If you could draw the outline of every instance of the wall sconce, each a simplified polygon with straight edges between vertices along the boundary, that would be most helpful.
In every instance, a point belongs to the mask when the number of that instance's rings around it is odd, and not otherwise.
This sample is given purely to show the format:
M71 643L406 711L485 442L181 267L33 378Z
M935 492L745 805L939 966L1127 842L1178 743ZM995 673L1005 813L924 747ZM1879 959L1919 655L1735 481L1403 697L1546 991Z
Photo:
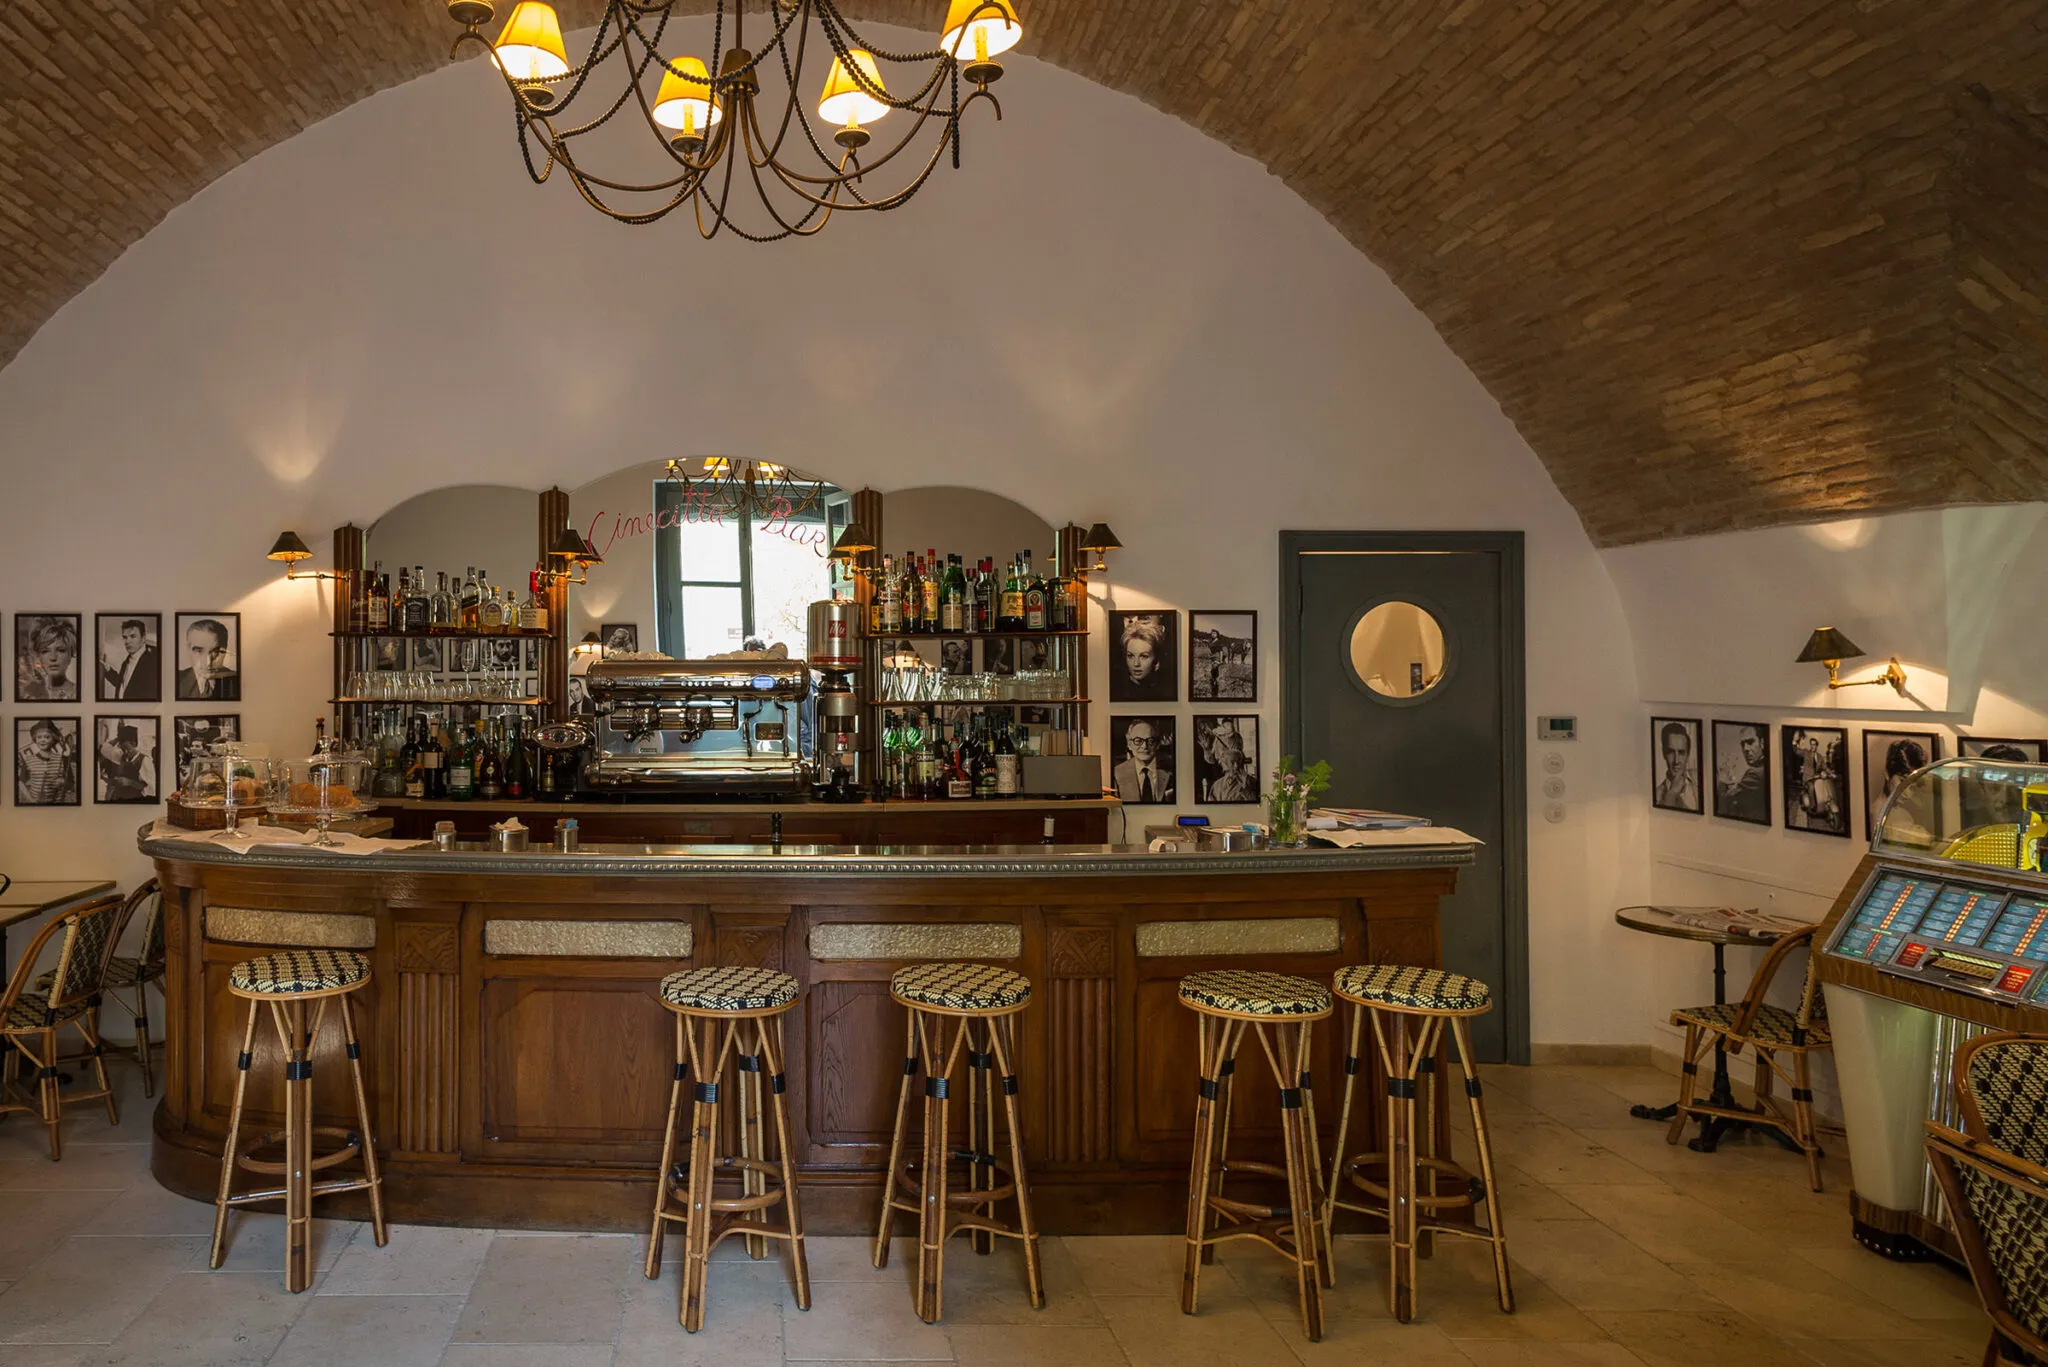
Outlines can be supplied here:
M829 559L843 562L847 573L863 580L876 573L877 567L870 563L864 563L858 558L864 554L874 552L877 548L871 535L862 524L854 522L848 524L841 532L831 548Z
M1900 696L1905 692L1906 674L1896 656L1891 657L1884 673L1875 678L1845 681L1838 679L1838 670L1842 660L1862 657L1865 652L1832 626L1825 626L1814 630L1796 662L1802 663L1823 663L1828 670L1830 690L1872 684L1889 683Z
M587 571L591 566L603 563L603 557L572 527L564 527L548 553L548 560L556 562L556 566L539 571L546 580L581 585L587 583Z
M1108 551L1121 549L1123 544L1106 524L1098 522L1090 527L1080 543L1080 549L1085 553L1092 552L1096 558L1095 571L1107 570L1103 556Z
M581 655L602 655L602 644L597 631L586 632L585 636L574 648L574 653Z
M287 564L287 581L328 579L341 580L347 576L337 572L299 571L295 568L298 562L311 558L313 553L295 531L287 530L280 534L265 558Z

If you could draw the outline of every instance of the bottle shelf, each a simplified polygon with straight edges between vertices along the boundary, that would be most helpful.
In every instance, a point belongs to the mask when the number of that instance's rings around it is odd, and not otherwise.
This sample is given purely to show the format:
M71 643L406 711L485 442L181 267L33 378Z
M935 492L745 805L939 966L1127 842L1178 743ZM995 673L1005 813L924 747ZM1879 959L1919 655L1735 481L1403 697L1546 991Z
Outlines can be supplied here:
M1057 698L950 700L902 700L868 699L866 706L896 709L907 708L962 708L1085 705L1091 700L1081 697L1061 697Z
M329 698L330 705L360 704L364 705L409 706L486 705L495 704L510 706L537 706L546 704L551 700L544 697L515 697L460 695L449 695L427 698L377 698L357 696Z
M1085 630L1068 629L1005 630L970 632L864 631L863 639L869 641L900 640L936 640L1004 638L1082 637L1090 634Z
M516 639L549 640L554 633L545 629L525 629L486 631L479 629L447 628L412 630L389 628L334 631L329 636L344 639L419 639L424 638L447 639Z

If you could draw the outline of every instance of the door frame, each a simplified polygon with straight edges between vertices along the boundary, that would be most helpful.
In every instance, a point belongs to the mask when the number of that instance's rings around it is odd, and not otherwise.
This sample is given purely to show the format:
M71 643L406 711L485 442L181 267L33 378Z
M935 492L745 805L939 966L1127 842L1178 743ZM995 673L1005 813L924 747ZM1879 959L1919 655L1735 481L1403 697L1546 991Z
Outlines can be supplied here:
M1503 1016L1504 1049L1508 1063L1527 1064L1531 1056L1528 900L1528 826L1525 655L1524 533L1517 531L1282 531L1278 540L1281 601L1281 753L1301 754L1301 670L1296 666L1301 648L1299 560L1304 553L1485 552L1497 556L1501 610L1499 639L1501 715L1499 721L1502 761L1502 893L1504 996L1513 1005Z

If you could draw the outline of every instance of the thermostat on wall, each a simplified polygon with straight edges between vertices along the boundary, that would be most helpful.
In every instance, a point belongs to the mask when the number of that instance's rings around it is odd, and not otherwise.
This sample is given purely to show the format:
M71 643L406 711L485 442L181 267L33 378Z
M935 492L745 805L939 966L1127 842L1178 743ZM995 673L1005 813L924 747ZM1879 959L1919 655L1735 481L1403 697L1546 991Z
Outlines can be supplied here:
M1577 737L1576 717L1572 716L1539 716L1538 721L1538 740L1546 742L1562 742L1575 741Z

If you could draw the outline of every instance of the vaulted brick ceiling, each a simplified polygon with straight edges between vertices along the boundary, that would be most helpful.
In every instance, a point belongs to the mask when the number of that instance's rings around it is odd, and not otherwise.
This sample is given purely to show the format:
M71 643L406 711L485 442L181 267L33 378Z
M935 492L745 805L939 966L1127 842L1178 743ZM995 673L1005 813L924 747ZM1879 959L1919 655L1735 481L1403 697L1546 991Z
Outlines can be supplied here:
M1602 545L1870 511L2043 497L2048 448L2048 0L1020 0L1029 53L1141 98L1265 164L1390 274L1494 394ZM12 0L0 6L0 363L175 205L242 160L366 96L444 63L452 30L439 0ZM857 15L934 30L944 0L850 0ZM595 0L567 0L564 23L593 22Z

